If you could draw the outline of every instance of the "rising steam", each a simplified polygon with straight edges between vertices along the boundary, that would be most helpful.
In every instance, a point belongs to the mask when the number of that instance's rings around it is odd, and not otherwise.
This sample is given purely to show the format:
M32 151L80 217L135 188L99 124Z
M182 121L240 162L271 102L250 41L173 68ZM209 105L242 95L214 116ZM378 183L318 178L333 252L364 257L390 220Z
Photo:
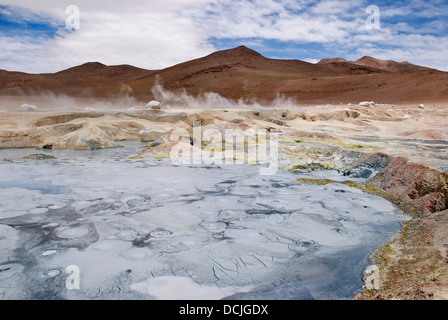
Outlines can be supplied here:
M160 83L159 78L157 78L155 84L151 89L151 93L156 100L160 102L162 106L167 107L180 108L203 109L270 109L274 108L283 109L300 109L296 100L291 98L287 98L283 95L278 94L275 100L268 105L263 105L255 100L244 99L234 100L228 99L215 92L208 92L202 93L195 97L187 93L185 89L183 89L179 92L173 92L165 89Z

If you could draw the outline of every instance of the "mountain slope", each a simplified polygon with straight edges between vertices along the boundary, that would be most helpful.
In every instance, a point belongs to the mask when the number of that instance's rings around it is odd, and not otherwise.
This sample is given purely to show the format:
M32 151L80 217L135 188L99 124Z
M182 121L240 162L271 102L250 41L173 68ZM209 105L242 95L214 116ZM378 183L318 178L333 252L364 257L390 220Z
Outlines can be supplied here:
M0 70L0 96L44 95L49 93L57 95L61 94L76 98L96 98L113 100L124 93L144 103L156 98L151 90L158 82L164 89L174 93L184 92L195 97L206 92L215 92L228 99L248 99L268 103L280 96L294 99L301 103L355 103L366 100L384 103L435 102L448 101L448 73L404 63L396 63L365 57L353 63L338 59L328 59L322 63L314 64L298 60L283 60L266 58L257 52L241 45L237 48L215 52L207 56L182 63L160 70L146 70L127 65L115 66L107 66L98 62L91 62L52 74L30 74Z
M205 57L182 63L134 81L129 84L140 92L154 84L158 78L165 89L175 91L185 90L191 95L197 95L203 92L216 92L227 98L234 99L244 98L248 99L267 100L275 99L278 93L277 88L282 84L293 79L307 79L350 76L360 74L368 74L382 71L368 67L348 65L318 65L297 60L289 60L269 59L246 47L242 46L236 48L213 53Z
M345 62L349 62L345 59L340 57L335 57L337 58L326 58L321 60L316 64L325 64L334 63Z
M404 62L398 62L391 60L384 60L376 59L369 56L365 56L354 62L354 64L366 66L380 69L392 72L403 71L431 70L432 69L412 64L406 61Z
M326 58L321 60L316 64L348 63L378 69L390 72L408 71L431 70L435 70L430 68L429 68L412 64L406 61L402 62L398 62L391 60L382 60L378 59L368 56L364 56L356 61L347 61L346 59L338 57L336 58Z

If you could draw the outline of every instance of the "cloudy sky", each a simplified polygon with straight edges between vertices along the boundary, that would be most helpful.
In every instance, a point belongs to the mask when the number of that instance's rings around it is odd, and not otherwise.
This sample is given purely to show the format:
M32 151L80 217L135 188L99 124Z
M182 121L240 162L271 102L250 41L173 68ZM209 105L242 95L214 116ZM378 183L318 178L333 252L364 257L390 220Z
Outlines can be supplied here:
M343 57L353 61L367 54L380 59L406 61L448 71L448 0L420 0L394 1L372 0L213 0L129 0L123 1L89 0L0 0L0 69L38 73L58 71L90 61L97 61L108 65L129 64L148 69L159 69L206 55L214 51L245 45L270 58L295 59L316 62L322 58ZM379 11L365 10L373 4Z

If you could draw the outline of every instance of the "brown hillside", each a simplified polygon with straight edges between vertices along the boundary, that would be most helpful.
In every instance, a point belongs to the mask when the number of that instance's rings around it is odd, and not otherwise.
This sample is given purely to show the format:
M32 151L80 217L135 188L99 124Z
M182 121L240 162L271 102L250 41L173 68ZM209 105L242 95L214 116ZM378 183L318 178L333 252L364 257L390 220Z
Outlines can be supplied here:
M364 56L353 63L358 65L362 65L366 66L380 69L392 72L403 71L409 71L428 70L432 69L415 65L410 63L406 61L402 62L398 62L391 60L381 60L373 58L368 56Z
M194 96L207 92L215 92L226 98L233 99L252 99L263 103L268 103L280 95L286 98L292 98L301 103L313 104L324 103L356 103L367 100L382 103L448 103L448 73L403 63L384 62L380 60L363 58L354 63L329 61L325 63L314 64L296 60L269 59L246 47L241 46L236 48L216 52L204 57L189 61L161 70L146 70L127 65L109 66L96 62L88 63L52 74L30 74L0 70L0 96L38 95L47 93L62 94L77 98L90 98L113 99L125 92L143 103L154 99L151 89L158 81L167 90L174 92L186 91L190 95ZM389 73L392 64L399 71ZM395 65L404 66L403 71Z
M326 58L321 60L316 64L327 64L332 63L345 62L349 62L346 59L339 57L335 58Z

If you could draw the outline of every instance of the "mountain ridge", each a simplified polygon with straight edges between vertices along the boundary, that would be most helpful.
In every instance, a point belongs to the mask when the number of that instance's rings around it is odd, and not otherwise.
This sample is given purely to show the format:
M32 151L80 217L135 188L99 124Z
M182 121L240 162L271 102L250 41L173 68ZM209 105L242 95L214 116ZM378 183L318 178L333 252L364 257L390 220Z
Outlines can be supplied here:
M430 68L413 64L407 61L398 62L393 60L383 60L379 59L369 56L364 56L355 61L347 61L346 59L338 57L339 58L326 58L319 61L318 64L324 64L339 63L343 62L370 67L390 72L406 71L429 70L437 70Z
M279 95L303 103L340 103L366 101L398 103L413 101L448 101L448 73L403 62L381 60L366 56L353 62L340 58L331 58L319 63L314 64L299 60L285 60L268 58L245 46L214 52L206 56L191 60L158 70L148 70L128 65L108 66L100 62L89 62L54 73L40 74L32 74L4 71L0 71L0 96L30 96L50 92L57 95L61 94L76 98L84 97L103 99L114 99L123 89L136 100L146 102L156 98L151 90L157 83L174 94L183 92L195 97L206 92L214 92L225 98L235 100L244 99L255 100L269 103L276 99ZM394 72L383 68L396 68Z

